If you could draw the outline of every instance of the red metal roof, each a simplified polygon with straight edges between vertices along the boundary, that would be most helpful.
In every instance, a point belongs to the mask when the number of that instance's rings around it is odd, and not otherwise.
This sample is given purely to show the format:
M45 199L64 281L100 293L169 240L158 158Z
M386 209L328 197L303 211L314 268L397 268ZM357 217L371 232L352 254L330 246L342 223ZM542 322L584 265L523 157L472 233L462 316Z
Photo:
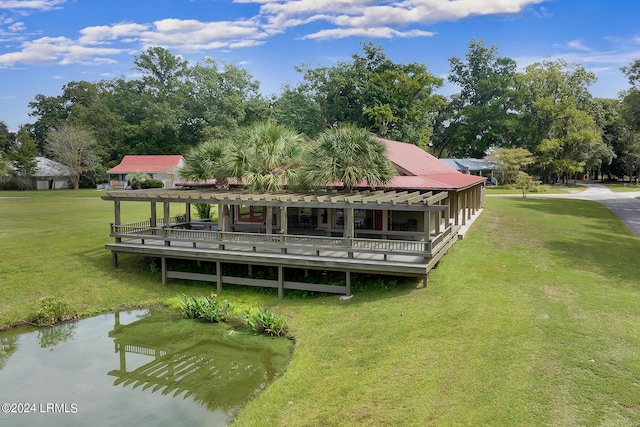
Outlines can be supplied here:
M110 174L123 174L139 172L142 173L158 173L167 172L179 165L183 158L181 155L126 155L122 160L120 164L106 172Z
M461 173L419 147L411 144L384 139L380 139L386 144L388 158L396 167L399 173L387 187L402 189L449 190L459 190L483 183L486 178Z
M399 170L402 174L417 176L427 176L435 174L460 173L456 170L425 151L416 145L384 139L380 139L386 144L388 158Z

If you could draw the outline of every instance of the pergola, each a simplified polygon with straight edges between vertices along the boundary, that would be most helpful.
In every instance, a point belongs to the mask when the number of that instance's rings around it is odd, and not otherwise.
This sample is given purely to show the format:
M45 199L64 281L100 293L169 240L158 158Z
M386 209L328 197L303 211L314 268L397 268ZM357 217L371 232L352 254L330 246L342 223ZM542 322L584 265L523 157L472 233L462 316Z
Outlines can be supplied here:
M440 259L457 238L459 205L461 200L469 200L469 214L478 207L480 195L474 193L464 197L450 192L398 191L394 190L360 191L349 193L336 191L263 193L236 189L225 191L200 188L196 189L162 189L108 192L102 199L114 202L114 221L111 225L111 235L116 241L105 246L112 251L115 267L120 252L160 258L163 284L172 278L215 282L220 293L223 283L277 288L281 298L285 288L351 294L351 273L367 273L419 277L426 283L428 272ZM286 269L338 271L346 273L344 286L309 283L288 279ZM277 268L277 276L272 279L233 276L223 273L225 264L240 264L248 266L259 265ZM172 271L167 261L173 259L205 261L215 265L215 273ZM122 224L122 208L129 202L149 203L149 218L132 223ZM217 205L219 214L218 223L192 218L192 206L196 204ZM184 214L172 216L172 205L184 204Z

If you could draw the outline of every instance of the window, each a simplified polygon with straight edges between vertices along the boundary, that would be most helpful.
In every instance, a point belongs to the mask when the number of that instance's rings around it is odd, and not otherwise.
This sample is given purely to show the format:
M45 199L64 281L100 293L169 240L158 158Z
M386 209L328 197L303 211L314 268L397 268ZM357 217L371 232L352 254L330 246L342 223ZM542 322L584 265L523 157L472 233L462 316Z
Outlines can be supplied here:
M261 206L252 206L240 205L238 208L238 222L256 222L265 223L265 208Z

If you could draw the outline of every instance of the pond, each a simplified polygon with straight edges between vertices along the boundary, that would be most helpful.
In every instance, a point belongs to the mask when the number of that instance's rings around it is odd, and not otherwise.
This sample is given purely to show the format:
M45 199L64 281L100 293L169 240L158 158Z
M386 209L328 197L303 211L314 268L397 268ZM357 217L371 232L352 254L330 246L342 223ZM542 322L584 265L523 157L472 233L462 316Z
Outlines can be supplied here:
M22 327L0 332L0 425L14 426L87 425L226 426L240 407L283 373L291 356L293 343L288 339L254 335L225 324L215 324L182 318L176 310L165 308L117 312L45 328Z

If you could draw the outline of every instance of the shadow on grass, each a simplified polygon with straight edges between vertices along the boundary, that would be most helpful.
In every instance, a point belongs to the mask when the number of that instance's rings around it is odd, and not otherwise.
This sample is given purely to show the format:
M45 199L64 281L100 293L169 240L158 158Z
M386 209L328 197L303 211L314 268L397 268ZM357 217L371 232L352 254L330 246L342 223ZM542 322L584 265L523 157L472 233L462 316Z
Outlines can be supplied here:
M602 220L603 222L612 220L617 218L612 212L598 202L575 199L551 198L525 198L515 201L514 207L529 209L550 215L569 216L573 217L577 216ZM608 217L602 213L603 208L612 214Z
M112 254L103 248L96 248L95 250L80 252L73 254L84 263L92 265L92 269L97 270L106 277L119 281L127 280L133 286L149 287L150 283L161 284L160 264L159 260L139 255L123 254L118 254L118 268L113 267ZM358 297L348 300L352 303L358 301L367 301L404 295L421 286L421 279L412 278L352 273L352 293ZM223 283L223 290L220 296L238 297L251 296L277 300L278 290L274 288L247 286ZM167 286L179 291L180 289L199 290L205 294L217 291L215 283L189 280L171 279ZM339 298L341 294L294 290L285 290L284 299L300 301ZM311 282L330 284L342 284L344 280L344 273L336 274L328 272L323 272L331 276L326 281L321 279L323 271L316 271L311 278ZM235 271L234 277L239 274ZM254 267L254 279L256 272Z
M588 220L587 225L568 228L566 233L556 234L544 239L544 245L552 251L555 256L578 269L597 272L606 277L619 277L623 275L632 280L639 275L640 267L634 262L629 262L631 258L640 251L640 239L624 232L624 223L611 211L600 203L593 201L558 199L538 199L532 200L526 199L513 204L517 209L528 209L552 216L582 217Z

